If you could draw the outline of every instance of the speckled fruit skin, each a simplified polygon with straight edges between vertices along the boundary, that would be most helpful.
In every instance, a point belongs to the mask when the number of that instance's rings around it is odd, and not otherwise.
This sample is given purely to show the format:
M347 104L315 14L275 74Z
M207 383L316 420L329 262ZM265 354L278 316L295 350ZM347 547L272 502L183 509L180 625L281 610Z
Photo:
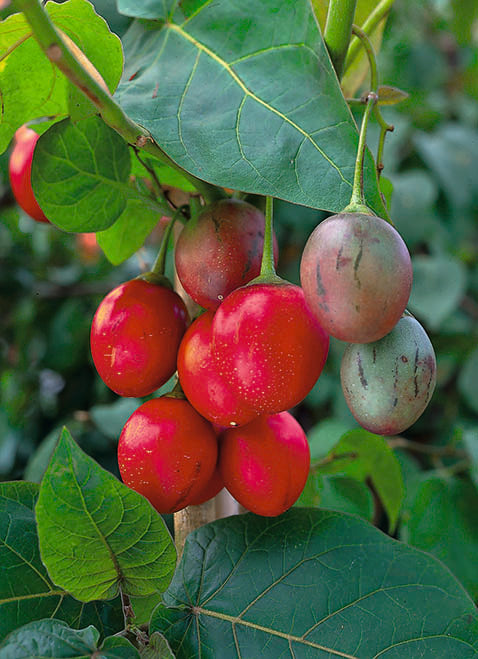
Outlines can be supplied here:
M198 414L186 400L168 397L163 397L148 401L139 407L130 417L123 428L118 445L118 463L122 479L126 485L145 496L160 513L168 513L175 512L185 507L206 488L214 472L217 461L217 439L211 425Z
M228 380L230 386L242 400L259 414L274 413L289 409L301 401L315 384L325 364L329 345L329 337L307 307L302 288L285 282L274 284L252 284L238 289L229 295L216 312L212 325L213 353L220 375Z
M377 342L366 344L350 344L345 350L341 365L341 379L344 395L351 412L362 427L376 434L389 435L401 433L413 424L424 411L433 393L436 379L436 362L433 347L427 335L417 320L409 316L404 316L390 333Z
M211 311L207 311L191 324L183 338L178 353L178 375L181 386L187 398L193 406L200 414L213 423L221 427L238 426L246 424L258 416L230 387L226 378L221 376L218 371L218 367L212 353L212 323L215 314Z
M12 191L15 198L18 204L30 217L39 222L49 223L49 222L37 202L34 196L31 183L31 176L32 162L35 146L39 138L39 134L25 126L23 126L16 131L14 146L9 159L9 174Z
M97 371L107 386L119 395L138 397L148 395L164 384L176 372L176 360L180 342L187 326L188 314L183 301L176 293L166 287L148 282L141 279L134 279L118 286L109 293L100 304L92 322L90 342L92 355Z
M366 343L380 339L394 327L402 315L409 298L412 282L412 268L410 256L406 246L399 234L389 223L375 216L358 213L342 213L328 218L316 227L309 238L303 252L300 270L301 283L307 302L327 332L340 340L352 343Z
M287 411L269 416L262 416L245 426L235 429L229 429L224 432L220 448L219 466L226 488L238 502L251 512L264 516L276 516L290 508L300 495L306 483L310 466L310 451L305 433L297 421Z
M178 239L175 252L176 269L183 287L193 300L206 309L215 310L224 298L237 288L247 283L260 274L265 222L264 215L256 207L241 200L228 199L218 201L205 209L198 217L196 222L192 221L186 224ZM278 252L277 243L274 237L274 252L276 262Z

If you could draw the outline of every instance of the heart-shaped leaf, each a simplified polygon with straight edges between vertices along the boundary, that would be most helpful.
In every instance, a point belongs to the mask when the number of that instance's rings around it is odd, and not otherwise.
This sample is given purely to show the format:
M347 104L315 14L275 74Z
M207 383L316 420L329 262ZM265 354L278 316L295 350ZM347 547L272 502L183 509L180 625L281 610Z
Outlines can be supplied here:
M469 658L478 656L478 619L473 602L447 569L433 557L392 539L361 519L344 514L296 508L277 518L262 518L249 514L220 520L196 530L187 539L181 563L162 604L153 613L150 631L159 631L165 635L178 659L201 656L278 658L288 656L360 659L411 657L438 657Z
M31 621L54 616L75 627L93 624L101 630L103 635L116 632L122 628L123 620L121 605L118 600L106 603L94 602L85 605L72 598L69 594L52 583L40 559L34 510L39 488L37 484L22 481L0 483L0 640L13 630Z
M124 593L135 596L144 596L163 591L168 585L175 567L176 551L168 531L161 517L144 497L125 486L82 451L65 428L42 481L36 510L41 557L53 581L69 591L74 597L85 602L95 599L108 599L116 595L120 586Z
M127 67L115 97L127 114L150 131L156 141L173 160L198 177L217 185L253 193L270 195L303 205L334 211L342 210L350 200L358 138L356 126L343 96L325 46L310 2L305 0L288 3L281 0L243 0L239 6L235 0L201 0L185 3L157 0L140 3L122 0L118 6L123 13L158 19L154 22L134 21L123 38ZM378 189L373 160L368 153L365 174L367 202L379 214L384 212Z

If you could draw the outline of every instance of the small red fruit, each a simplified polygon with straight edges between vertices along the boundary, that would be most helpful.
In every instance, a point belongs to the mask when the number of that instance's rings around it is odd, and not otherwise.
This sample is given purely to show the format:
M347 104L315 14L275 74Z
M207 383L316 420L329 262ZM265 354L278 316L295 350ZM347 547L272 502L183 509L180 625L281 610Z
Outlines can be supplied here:
M303 252L300 271L301 283L308 304L329 335L350 343L366 343L378 340L391 331L401 317L409 298L412 282L412 268L410 256L404 241L393 227L381 218L363 213L343 213L328 218L316 227L309 238Z
M181 339L187 327L188 315L184 302L176 293L165 286L140 279L134 279L118 286L107 295L100 304L94 317L91 329L91 352L97 371L107 386L121 396L142 396L149 395L165 383L175 373L177 353Z
M256 207L241 200L227 199L216 202L208 207L196 218L187 223L178 239L175 252L175 260L178 276L184 288L193 300L206 309L214 310L229 293L258 276L260 271L264 238L265 217ZM278 252L277 241L274 239L274 253L276 262Z
M216 312L212 326L213 352L219 374L228 381L231 389L249 406L259 414L279 412L291 408L302 400L312 388L321 373L326 360L329 344L329 337L307 307L302 288L285 282L251 284L238 289L229 295Z
M16 131L14 146L9 159L9 173L11 186L13 194L18 204L30 217L39 222L49 222L44 214L34 196L31 183L31 176L32 162L35 146L39 138L38 134L26 126L22 126Z
M287 411L270 416L262 416L243 427L224 431L220 449L219 466L226 488L238 502L251 512L265 516L276 516L290 508L300 495L305 485L308 476L310 464L310 451L305 433L297 421Z
M118 462L121 475L124 483L147 498L160 513L170 513L175 512L187 506L204 491L211 479L217 463L217 439L211 425L198 414L186 400L166 396L148 401L139 407L130 417L123 428L118 445Z
M194 321L185 333L179 349L177 367L181 386L188 400L199 413L214 424L222 427L239 426L248 423L259 415L244 402L230 387L227 378L220 375L218 366L212 353L212 323L215 314L211 311L207 311Z

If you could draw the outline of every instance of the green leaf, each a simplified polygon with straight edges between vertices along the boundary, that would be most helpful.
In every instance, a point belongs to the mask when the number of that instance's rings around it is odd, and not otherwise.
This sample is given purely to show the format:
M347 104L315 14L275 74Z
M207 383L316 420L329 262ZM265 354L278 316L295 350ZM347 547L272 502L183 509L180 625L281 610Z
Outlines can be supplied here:
M89 411L92 421L104 435L112 439L118 439L126 422L131 415L141 404L141 400L132 398L120 398L113 403L106 405L95 405Z
M378 92L378 101L380 105L395 105L402 102L408 98L409 98L409 94L406 92L396 87L385 85L379 87Z
M357 129L339 86L309 0L296 0L293 5L277 0L244 0L239 9L235 0L197 1L185 3L155 1L147 3L148 15L157 18L156 22L134 21L123 38L127 67L115 96L129 117L147 128L169 156L183 168L201 178L217 185L252 193L266 194L303 205L334 211L342 210L349 203L358 141ZM379 214L384 213L371 155L367 153L365 178L367 203ZM139 3L121 2L122 11L138 13ZM140 13L143 17L145 4L141 3Z
M150 637L148 646L141 651L141 659L174 659L174 655L166 638L161 634L155 631Z
M478 199L478 182L475 174L478 168L478 137L475 129L458 123L442 124L433 134L417 132L414 139L419 154L437 177L452 207L458 210L468 209L472 203Z
M464 479L456 478L446 478L436 475L424 475L409 508L404 510L404 520L400 527L400 538L406 542L429 552L444 562L467 589L474 599L478 599L478 575L477 568L478 542L478 519L476 513L478 506L478 492L474 484Z
M98 646L99 633L93 626L80 630L74 630L70 628L63 622L55 619L32 622L14 631L8 636L0 647L0 659L44 659L48 658L61 659L89 659L95 657L99 659L140 659L139 653L127 639L115 636L106 638L101 647Z
M118 265L130 257L142 246L146 238L158 222L160 217L158 211L145 206L143 200L129 199L124 210L114 224L105 230L97 232L97 240L109 261L114 265Z
M39 488L37 484L22 481L0 483L0 640L13 630L31 621L53 616L62 620L75 627L91 623L101 629L103 633L113 633L121 629L123 618L121 607L118 601L111 603L92 603L85 605L70 597L68 593L57 587L51 582L45 568L40 559L34 510Z
M194 192L196 189L180 172L171 167L165 165L156 159L151 157L145 158L143 153L142 158L153 168L161 184L179 188L187 192ZM150 178L150 173L140 162L137 157L133 157L131 174L137 177L143 177Z
M124 593L137 596L145 596L162 591L167 587L175 567L176 551L162 518L144 498L118 481L114 476L102 468L91 458L82 452L65 428L42 482L36 510L41 556L53 581L69 591L74 597L85 602L95 599L109 599L117 594L120 586Z
M478 348L475 348L469 355L466 360L460 373L458 381L458 387L460 392L472 410L478 413L478 389L476 385L476 374L478 371Z
M0 125L0 153L5 150L17 128L28 121L44 116L51 116L58 119L68 114L70 105L80 103L81 108L74 107L78 116L91 111L90 104L79 100L78 91L56 67L48 60L31 34L31 29L22 14L15 14L0 23L0 54L12 50L3 61L0 70L0 90L2 98L2 110ZM46 9L56 26L70 36L101 74L111 91L115 89L121 75L123 63L121 43L117 37L111 33L105 21L95 13L93 6L85 0L70 0L62 4L51 2L46 5Z
M450 256L431 256L419 255L412 258L414 276L413 285L408 307L416 317L433 330L437 330L451 313L457 308L465 292L467 276L465 268L461 262L454 259Z
M334 417L323 420L311 428L307 434L310 448L312 462L319 460L327 455L339 442L343 434L352 429L352 425Z
M0 647L0 659L42 659L48 657L57 659L70 658L78 659L89 658L96 651L100 633L92 626L82 630L74 630L68 627L64 622L53 619L51 620L42 620L30 623L14 631L8 636Z
M375 657L451 657L458 659L478 656L478 620L473 602L447 569L431 556L397 542L359 518L333 512L296 508L277 518L263 518L249 514L220 520L197 529L187 538L181 562L162 604L153 614L150 630L164 633L178 659L201 656L278 658L287 656L368 658Z
M392 450L384 438L361 429L355 429L345 434L328 456L333 460L318 466L317 470L322 473L342 473L358 480L370 479L387 513L389 520L389 526L391 531L395 528L403 499L404 489L400 465Z
M374 514L374 505L373 496L369 488L364 482L338 474L334 475L323 475L316 471L311 471L303 491L298 500L296 505L318 507L334 510L341 512L356 514L371 521Z
M414 169L392 175L394 190L391 206L391 214L398 230L407 244L411 247L422 241L428 241L430 235L436 234L441 227L439 220L433 214L432 209L438 196L438 187L431 174L422 169Z
M93 117L74 124L68 118L54 125L37 141L32 166L32 186L38 202L51 222L65 231L89 232L106 229L124 212L128 198L134 194L128 183L131 165L128 145L114 130L110 128L98 117Z

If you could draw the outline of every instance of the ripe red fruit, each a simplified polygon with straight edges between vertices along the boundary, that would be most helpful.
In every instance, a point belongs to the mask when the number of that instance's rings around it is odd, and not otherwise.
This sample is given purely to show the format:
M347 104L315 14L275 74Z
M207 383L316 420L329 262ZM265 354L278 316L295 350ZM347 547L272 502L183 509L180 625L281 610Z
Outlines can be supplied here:
M329 337L307 307L302 288L285 282L252 284L238 289L229 295L216 312L212 325L213 352L219 374L229 382L230 387L249 406L259 414L279 412L291 408L304 398L318 379L326 360L329 344Z
M311 234L304 249L301 262L301 282L307 302L312 310L327 332L338 339L352 343L366 343L380 339L394 327L402 315L409 297L412 283L412 267L409 253L405 244L399 234L390 224L378 217L361 213L343 213L333 216L319 224Z
M217 439L211 425L198 414L186 400L166 396L148 401L139 407L130 417L123 428L118 445L118 462L121 476L126 485L145 496L160 513L172 513L184 508L203 492L212 477L217 461Z
M189 499L189 505L200 505L211 499L217 495L224 487L224 483L220 472L217 465L216 468L211 478L203 490L197 495Z
M263 248L265 220L263 214L256 207L243 201L232 199L218 201L205 209L196 219L187 223L178 239L175 252L175 260L177 272L182 285L191 298L204 308L214 310L229 293L250 281L259 275ZM277 261L278 247L275 239L274 248L275 260Z
M212 353L212 323L215 314L211 311L207 311L194 321L188 329L184 336L179 349L177 365L179 379L182 388L188 400L202 416L217 425L224 427L244 425L259 415L246 404L242 400L230 387L227 379L219 374L218 366Z
M310 464L310 451L305 433L297 421L287 411L270 416L262 416L245 426L235 429L229 429L224 432L220 448L219 466L226 488L238 502L250 511L263 516L276 516L286 511L299 497L307 480Z
M175 373L177 353L181 339L187 327L188 315L184 302L175 292L164 286L140 279L134 279L118 286L107 295L100 304L93 319L91 330L91 352L97 371L107 386L121 396L144 396L150 394L164 384Z
M44 214L34 196L31 183L31 176L32 162L35 146L39 138L38 134L26 126L22 126L16 131L14 146L9 159L9 173L11 186L13 194L18 204L30 217L39 222L49 222Z

